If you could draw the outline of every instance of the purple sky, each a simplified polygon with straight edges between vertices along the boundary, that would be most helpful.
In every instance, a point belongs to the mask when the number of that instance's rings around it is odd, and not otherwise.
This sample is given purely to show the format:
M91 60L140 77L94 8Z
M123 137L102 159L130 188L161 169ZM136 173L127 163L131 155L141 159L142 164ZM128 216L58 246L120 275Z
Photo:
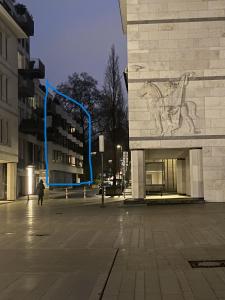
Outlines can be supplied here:
M107 61L110 48L114 42L116 50L120 58L120 62L121 72L125 67L127 62L126 51L126 38L122 32L119 9L118 0L37 0L21 0L17 1L25 4L34 18L35 24L35 35L31 40L31 56L40 58L45 63L46 69L46 77L54 85L66 80L67 76L75 72L87 72L98 80L100 86L102 85Z

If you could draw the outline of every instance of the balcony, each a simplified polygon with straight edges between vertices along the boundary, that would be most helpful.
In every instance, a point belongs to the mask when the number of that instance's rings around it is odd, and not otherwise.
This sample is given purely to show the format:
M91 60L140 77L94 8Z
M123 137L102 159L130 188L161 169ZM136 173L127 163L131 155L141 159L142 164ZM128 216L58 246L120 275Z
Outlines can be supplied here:
M19 84L18 82L19 90L19 97L34 97L35 91L34 82L30 79L25 79L21 76L19 76Z
M15 7L16 13L17 11L17 16L16 21L18 24L28 36L33 36L34 34L34 22L32 17L29 13L25 5L21 4L16 4Z
M41 61L40 59L32 59L29 64L29 68L27 69L19 69L19 74L25 78L34 79L44 79L45 77L45 66Z
M30 62L31 68L32 66L34 78L44 79L45 77L45 66L40 59L34 59Z
M28 134L38 137L38 139L43 140L43 121L41 120L36 119L32 118L33 119L23 119L20 124L19 130L21 133Z
M14 20L28 36L33 36L34 34L34 23L33 19L29 13L25 5L21 4L19 4L13 5L15 4L11 1L4 0L0 0L0 6L1 4L4 8Z

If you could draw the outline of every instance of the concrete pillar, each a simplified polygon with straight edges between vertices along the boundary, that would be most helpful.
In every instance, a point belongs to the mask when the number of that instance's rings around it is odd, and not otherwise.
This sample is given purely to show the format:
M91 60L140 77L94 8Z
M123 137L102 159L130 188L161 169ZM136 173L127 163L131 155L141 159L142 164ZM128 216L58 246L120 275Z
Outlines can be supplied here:
M79 174L76 174L76 183L80 183L80 179Z
M7 200L16 200L16 196L17 184L16 185L17 177L17 163L7 163Z
M131 153L131 168L132 188L132 197L136 199L144 199L145 197L145 154L144 150L132 150Z
M191 196L190 181L190 159L188 154L185 160L185 165L186 181L186 195Z
M186 161L183 159L178 159L177 162L177 193L180 194L185 195L186 193Z
M191 197L196 198L202 198L204 197L203 178L203 168L202 153L202 149L191 149L189 150L190 168L190 191Z

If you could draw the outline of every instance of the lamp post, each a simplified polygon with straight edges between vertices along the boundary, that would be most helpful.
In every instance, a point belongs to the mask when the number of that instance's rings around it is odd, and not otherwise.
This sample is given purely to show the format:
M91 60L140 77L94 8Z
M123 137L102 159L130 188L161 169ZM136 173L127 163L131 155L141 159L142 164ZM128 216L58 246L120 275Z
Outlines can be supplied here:
M119 180L120 180L121 166L121 155L119 155ZM117 145L117 149L119 152L120 150L122 154L122 145L117 144L119 145Z
M103 179L104 173L104 135L100 135L99 138L99 151L101 155L101 179L102 195L102 202L101 206L102 208L105 207L104 202L104 177Z
M110 160L112 159L108 160L109 168L108 177L111 177L112 173L112 160Z

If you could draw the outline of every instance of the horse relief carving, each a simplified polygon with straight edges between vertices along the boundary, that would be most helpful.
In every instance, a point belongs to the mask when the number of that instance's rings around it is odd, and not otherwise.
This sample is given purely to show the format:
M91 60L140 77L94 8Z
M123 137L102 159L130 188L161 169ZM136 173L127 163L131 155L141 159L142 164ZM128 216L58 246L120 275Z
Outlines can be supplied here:
M148 109L151 115L151 120L154 120L155 124L155 134L164 136L167 135L194 134L200 133L196 125L198 121L197 110L196 104L192 101L186 101L185 96L186 88L189 82L189 78L194 75L190 73L186 73L182 75L178 82L174 83L170 82L166 83L165 88L163 94L158 86L154 83L150 82L146 82L143 87L141 91L141 97L145 98L147 102Z

